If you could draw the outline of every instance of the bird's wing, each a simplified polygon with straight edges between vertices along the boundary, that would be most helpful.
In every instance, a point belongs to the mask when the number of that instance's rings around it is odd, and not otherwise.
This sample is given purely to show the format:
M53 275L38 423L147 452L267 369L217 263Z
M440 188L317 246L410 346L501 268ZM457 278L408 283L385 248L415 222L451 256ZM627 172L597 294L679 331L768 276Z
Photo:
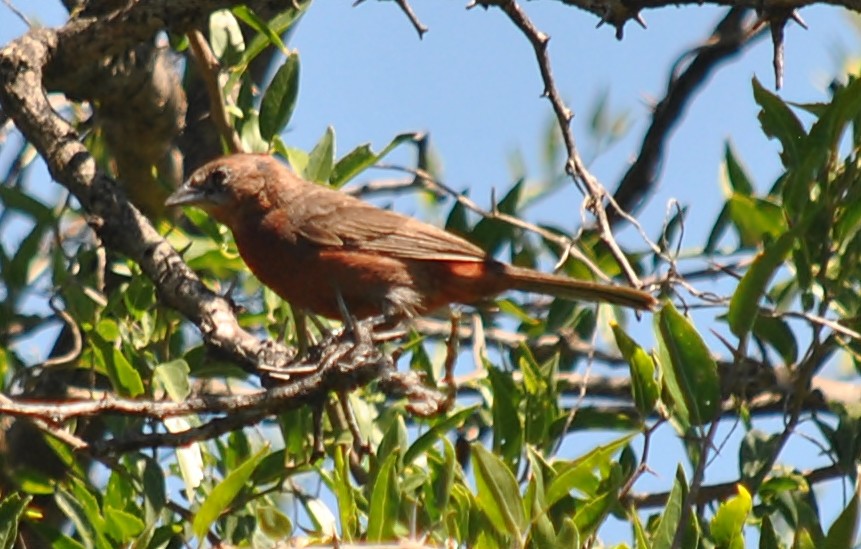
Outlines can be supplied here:
M458 261L484 261L487 256L482 249L458 236L428 224L392 211L384 210L345 194L327 189L322 188L310 192L324 192L327 200L315 200L311 197L305 197L302 204L314 204L313 208L288 208L290 218L301 234L309 241L321 247L351 249L407 259L444 259Z

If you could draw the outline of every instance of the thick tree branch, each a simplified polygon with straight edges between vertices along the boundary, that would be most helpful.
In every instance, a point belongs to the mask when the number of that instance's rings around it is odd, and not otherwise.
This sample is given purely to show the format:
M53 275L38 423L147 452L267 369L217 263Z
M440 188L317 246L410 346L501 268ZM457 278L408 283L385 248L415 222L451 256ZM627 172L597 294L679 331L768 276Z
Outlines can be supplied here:
M677 65L686 59L691 58L683 72L678 73L674 70L670 76L664 98L654 107L651 123L643 139L639 154L620 182L613 198L622 210L632 212L636 210L655 185L669 135L679 121L684 110L709 77L721 63L732 58L753 42L753 38L763 33L756 34L752 24L746 22L749 10L745 8L732 8L718 24L710 36L704 43L685 55ZM611 223L622 219L617 210L610 210L609 215Z

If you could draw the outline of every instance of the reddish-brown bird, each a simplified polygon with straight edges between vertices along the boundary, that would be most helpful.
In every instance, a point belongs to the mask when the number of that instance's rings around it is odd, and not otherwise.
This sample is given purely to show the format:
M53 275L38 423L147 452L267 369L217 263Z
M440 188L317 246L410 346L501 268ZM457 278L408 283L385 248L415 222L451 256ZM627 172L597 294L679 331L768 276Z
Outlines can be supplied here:
M451 303L475 303L509 289L552 295L566 299L611 303L641 309L655 308L656 300L650 295L637 289L578 280L505 264L488 256L482 249L455 235L409 217L376 207L346 194L301 179L269 155L237 154L216 159L198 169L167 201L166 205L197 205L231 228L240 254L255 275L282 298L307 311L333 318L341 317L338 301L339 293L348 311L358 319L381 314L398 317L426 313Z

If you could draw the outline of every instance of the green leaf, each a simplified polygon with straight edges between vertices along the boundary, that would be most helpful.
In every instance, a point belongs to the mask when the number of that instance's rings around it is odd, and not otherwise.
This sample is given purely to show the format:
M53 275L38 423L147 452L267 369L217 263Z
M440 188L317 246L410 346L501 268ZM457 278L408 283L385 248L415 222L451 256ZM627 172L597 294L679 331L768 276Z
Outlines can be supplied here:
M855 547L856 535L858 530L859 514L859 485L849 503L828 530L825 540L822 546L831 549L850 549Z
M397 488L397 474L396 467L399 458L395 452L386 457L378 472L371 492L368 515L367 541L376 542L394 539L395 531L400 505L400 495Z
M715 418L721 404L720 393L720 381L717 370L717 366L707 346L691 322L677 311L671 302L667 301L655 317L656 329L664 383L673 400L671 408L683 423L696 426L701 425Z
M724 168L730 185L735 194L746 196L752 195L754 191L754 186L749 177L746 171L737 158L731 145L728 141L725 145Z
M298 54L294 52L288 55L283 64L279 67L262 98L259 116L259 127L262 138L269 142L286 127L292 115L298 97L300 65Z
M683 502L687 493L687 482L680 464L677 469L675 482L670 492L665 509L658 522L653 539L652 549L670 549L677 530L679 529Z
M751 247L758 245L763 241L763 237L767 235L772 239L776 239L786 232L787 228L782 208L776 204L765 200L739 194L733 194L728 201L729 214L739 233L740 240L744 246Z
M567 463L558 463L555 467L558 473L549 484L547 488L545 498L547 507L551 507L575 490L585 497L592 497L597 493L599 481L594 474L594 470L608 471L615 455L631 441L636 434L632 432L603 445L598 446L579 458Z
M796 235L794 229L783 234L774 242L758 255L751 266L742 278L731 299L727 317L731 331L740 338L746 335L752 327L757 317L758 308L761 297L765 294L768 284L791 250L795 242Z
M825 107L814 124L811 128L807 145L809 160L816 164L820 163L828 153L838 147L839 141L848 124L854 120L861 111L861 79L854 77L848 85L837 88L832 99Z
M572 548L581 547L580 539L580 535L574 522L574 521L567 517L563 519L562 526L557 536L557 543L556 547L570 547Z
M709 255L713 254L719 242L726 230L730 225L731 220L730 215L729 204L725 203L720 212L717 219L708 236L703 252L705 255Z
M406 425L402 415L398 415L394 421L390 424L377 448L377 456L381 459L386 459L391 455L396 455L400 460L404 454L407 447L407 434Z
M507 534L516 539L520 539L525 531L528 524L524 511L521 497L516 480L511 471L500 458L486 449L479 442L471 445L474 462L478 505L484 511L494 527L500 534Z
M782 318L767 316L757 316L754 324L752 333L758 339L768 344L778 352L782 360L787 364L794 364L798 358L798 346L795 335L786 320Z
M213 489L200 507L193 520L192 530L199 539L203 539L213 524L232 502L243 488L256 467L269 452L268 448L264 447L254 455L250 457L243 463L234 469L217 485Z
M720 505L711 522L711 533L717 548L722 549L745 549L743 531L746 521L752 509L752 500L750 492L740 483L737 487L738 495L724 502Z
M143 484L143 493L148 510L153 514L160 512L166 504L167 500L164 473L159 462L149 456L141 456L143 470L141 475Z
M266 37L270 43L279 48L284 55L288 55L289 53L277 32L270 27L268 23L260 18L249 8L245 5L232 7L231 11L237 18L244 22L260 34Z
M225 93L228 94L232 92L236 84L246 70L249 64L272 43L270 39L269 33L256 35L247 45L240 58L232 69L225 88ZM285 10L274 17L267 23L267 27L278 37L287 31L298 21L299 17L311 3L304 3L298 10L294 9Z
M800 147L806 135L803 125L784 101L778 96L767 90L754 78L752 82L755 102L760 105L761 109L758 118L766 135L777 139L784 148L781 156L784 166L789 167L797 164L800 158Z
M329 126L319 141L310 152L307 165L305 168L305 178L313 182L324 183L328 182L333 169L335 149L335 137L333 128Z
M283 142L280 137L276 136L273 140L273 147L287 162L292 170L299 176L304 178L305 170L308 163L308 153L300 149L286 146Z
M633 528L633 535L635 546L634 544L635 549L650 549L651 545L648 540L646 533L636 508L632 505L627 511L626 515Z
M18 524L33 496L22 496L20 493L12 492L0 502L0 548L5 549L12 549L16 544Z
M776 532L769 515L763 516L760 531L760 536L759 549L782 549L782 545Z
M495 255L507 241L511 240L516 230L512 225L495 218L482 218L476 225L469 239L479 245L491 255ZM519 179L496 206L496 210L502 213L513 215L517 215L521 202L524 179Z
M364 170L375 164L404 142L415 142L419 135L415 133L403 133L394 137L387 146L375 154L368 143L360 145L339 159L332 170L329 180L331 186L339 188Z
M358 514L356 500L351 481L346 445L338 445L335 450L333 458L334 465L332 489L337 501L341 526L341 535L344 542L351 542L358 533Z
M448 438L443 438L443 460L438 469L438 474L434 480L433 487L434 504L441 510L448 510L457 476L456 468L457 466L457 453L453 444Z
M144 530L145 526L144 522L137 516L125 511L111 507L106 507L104 512L106 528L105 531L111 538L121 543L126 543L138 535Z
M581 536L588 537L594 535L602 523L609 513L614 504L618 502L618 483L611 483L611 485L606 487L596 496L591 498L578 507L577 511L574 516L574 521Z
M514 468L522 452L523 442L523 427L519 408L522 400L522 396L510 373L502 371L489 362L485 360L485 364L492 389L493 399L491 407L494 452L498 454Z
M184 400L190 393L189 377L190 367L184 359L176 359L171 361L160 364L155 368L153 374L155 379L159 381L172 400L179 402Z
M210 15L209 26L209 39L213 53L221 61L223 65L231 65L234 61L240 57L240 53L245 49L244 39L237 20L229 10L219 10L214 12Z
M780 436L776 434L767 434L757 429L752 429L746 434L739 447L739 462L741 478L747 481L749 485L759 485L759 481L767 475L775 452L779 449L780 441Z
M536 460L532 460L530 477L525 498L525 506L529 513L529 518L532 525L529 532L528 546L538 549L554 549L557 545L556 534L553 523L546 512L547 507L544 499L543 488L544 483L541 464ZM532 458L534 453L529 453Z
M651 414L660 395L660 388L659 383L656 379L656 368L653 360L646 351L635 342L617 323L613 322L611 326L618 347L629 366L632 384L631 388L635 404L642 417L646 418Z
M71 490L60 486L54 496L57 505L75 527L77 534L81 539L85 546L101 549L111 547L104 535L105 522L98 507L98 503L94 496L78 481L72 481Z
M416 458L425 453L438 440L446 436L449 432L454 430L461 426L466 419L476 413L480 406L478 403L458 411L443 420L437 422L426 432L421 435L407 450L404 455L404 465L410 465Z
M796 530L796 534L792 546L793 549L817 549L817 543L813 539L811 532L806 528L800 528Z
M293 530L292 522L289 518L276 508L269 505L258 507L255 512L258 527L268 538L276 540L282 540L288 538L291 534Z
M144 392L144 387L140 375L137 371L126 358L120 350L115 347L111 347L111 351L110 358L107 362L108 372L117 389L121 394L133 397L140 395Z
M54 213L50 207L35 198L20 188L4 185L0 187L0 200L3 204L5 210L16 211L23 213L32 218L36 225L44 225L52 223L55 217Z

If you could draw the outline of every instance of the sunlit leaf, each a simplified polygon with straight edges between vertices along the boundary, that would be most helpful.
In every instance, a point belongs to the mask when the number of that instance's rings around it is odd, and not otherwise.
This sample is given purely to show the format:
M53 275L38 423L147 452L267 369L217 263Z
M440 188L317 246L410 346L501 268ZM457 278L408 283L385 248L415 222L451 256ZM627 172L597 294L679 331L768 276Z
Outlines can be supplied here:
M738 495L721 503L711 522L710 530L716 546L721 549L744 549L745 545L743 531L748 517L752 509L752 500L750 492L740 483L737 487Z

